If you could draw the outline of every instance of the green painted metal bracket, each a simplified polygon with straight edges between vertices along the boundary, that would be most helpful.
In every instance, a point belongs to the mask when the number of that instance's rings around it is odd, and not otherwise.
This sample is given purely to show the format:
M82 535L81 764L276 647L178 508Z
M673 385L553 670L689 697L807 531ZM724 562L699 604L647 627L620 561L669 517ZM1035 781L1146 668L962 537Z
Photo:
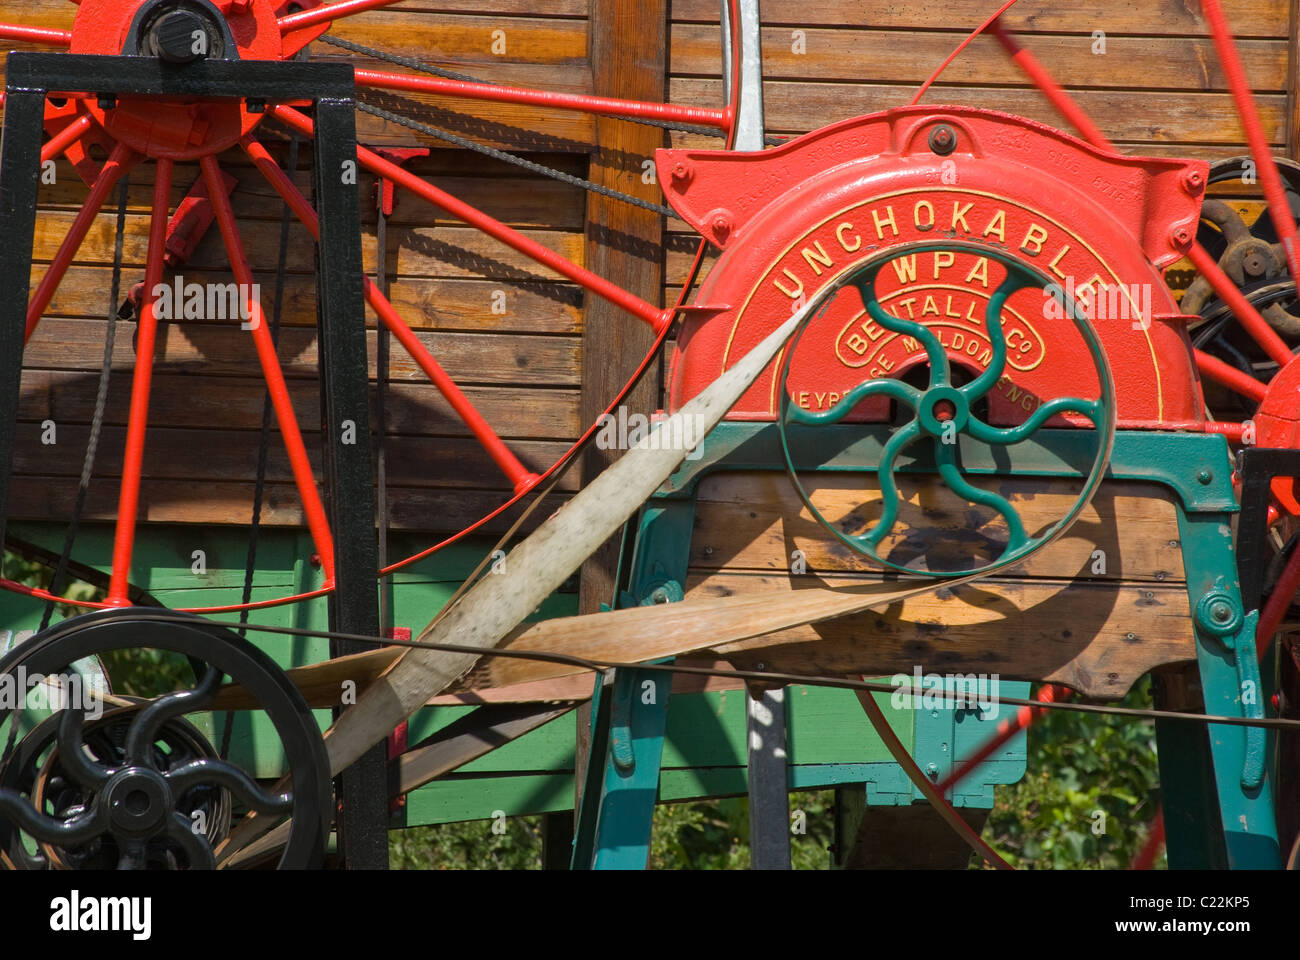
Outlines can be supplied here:
M1156 482L1174 490L1188 512L1237 512L1238 504L1231 482L1229 450L1225 436L1210 434L1117 431L1106 479ZM723 470L775 470L785 461L776 423L727 422L721 424L704 440L705 458L684 464L661 488L660 496L692 497L700 478ZM787 427L791 457L798 469L849 472L874 472L894 428L876 424L841 424L818 427ZM1089 431L1046 429L1016 446L1015 474L1022 476L1085 478L1095 453ZM1007 473L1006 451L962 436L959 443L963 471L973 474ZM912 455L899 454L896 469L897 473L937 472L937 466L922 446Z
M1262 717L1264 696L1254 646L1255 618L1243 616L1230 518L1226 513L1179 513L1179 522L1187 575L1188 598L1197 642L1197 658L1206 713L1242 717ZM1260 728L1208 724L1208 734L1212 773L1203 770L1201 776L1213 776L1228 866L1235 869L1278 869L1282 865L1274 809L1274 784L1264 769L1272 738Z

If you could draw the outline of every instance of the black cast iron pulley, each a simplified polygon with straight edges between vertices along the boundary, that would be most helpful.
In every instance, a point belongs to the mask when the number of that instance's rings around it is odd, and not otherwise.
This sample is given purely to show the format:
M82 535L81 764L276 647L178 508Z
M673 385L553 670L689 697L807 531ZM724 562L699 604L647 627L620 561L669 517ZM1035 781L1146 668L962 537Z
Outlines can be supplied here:
M271 824L292 817L279 868L307 868L321 864L332 811L328 760L316 721L300 693L266 654L221 625L194 618L191 624L160 620L142 608L126 611L103 611L68 620L18 646L0 661L0 682L29 689L36 678L57 678L46 689L63 691L62 697L50 697L51 715L33 711L31 697L10 698L0 713L0 743L17 733L22 737L0 768L0 850L18 868L202 869L217 866L216 849L229 833L234 812L254 812ZM155 698L133 702L73 681L79 663L96 657L112 664L114 652L143 650L173 653L193 679ZM264 715L279 741L284 766L251 771L217 751L199 728L221 721L255 729L246 716ZM226 676L257 703L258 711L211 715L208 711ZM258 742L256 755L266 757L270 743ZM283 771L287 790L275 785Z

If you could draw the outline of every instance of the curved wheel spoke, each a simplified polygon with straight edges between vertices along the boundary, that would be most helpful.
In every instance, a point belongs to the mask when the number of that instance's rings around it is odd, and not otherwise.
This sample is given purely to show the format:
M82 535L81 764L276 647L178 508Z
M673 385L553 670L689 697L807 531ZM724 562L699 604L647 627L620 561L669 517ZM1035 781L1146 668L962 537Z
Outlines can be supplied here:
M64 710L60 718L56 739L61 765L78 785L93 792L106 783L112 774L113 770L92 763L84 752L84 718L79 710L69 708Z
M914 338L924 346L931 369L931 386L948 384L950 380L950 367L947 354L937 337L923 324L893 316L883 309L874 291L874 276L856 285L865 308L874 321L887 330Z
M1078 398L1060 397L1043 403L1022 423L1014 427L1000 428L992 426L972 417L966 427L971 436L983 443L1005 446L1021 442L1041 428L1046 421L1057 415L1069 412L1082 414L1090 419L1094 425L1098 424L1103 414L1099 403Z
M59 845L73 845L87 842L103 832L106 818L97 801L85 814L65 822L55 820L39 812L20 794L8 789L0 789L0 813L17 824L20 829L39 841Z
M154 766L152 759L152 747L158 731L167 721L191 712L202 710L212 699L219 688L222 676L221 670L209 666L197 687L192 690L174 692L160 697L138 712L132 720L127 733L125 748L126 763L133 766Z
M988 367L971 382L959 388L960 392L969 399L980 398L995 385L1005 369L1006 355L1006 344L1001 321L1002 310L1008 298L1014 293L1030 284L1008 270L1008 276L990 298L985 313L986 329L991 343L992 355Z
M1026 543L1028 538L1019 514L1008 500L996 493L975 487L966 478L956 463L956 445L935 440L935 458L939 471L945 482L955 493L971 502L995 509L1008 524L1009 533L1008 542L1003 554L1018 549Z
M891 532L897 520L899 505L899 493L894 474L894 462L901 451L921 434L921 424L915 419L892 435L883 448L878 470L878 480L881 488L882 504L882 515L873 529L859 538L874 548Z
M921 397L920 391L902 381L890 378L881 378L862 382L849 391L840 401L826 411L810 411L796 405L791 407L791 420L800 424L817 425L838 422L863 400L873 396L886 396L906 404L915 410Z
M184 850L190 869L213 870L216 866L215 858L211 847L204 836L195 833L189 820L182 813L174 813L168 820L166 831L167 836Z
M227 789L251 809L266 815L289 812L293 807L292 793L271 794L265 791L241 769L227 762L202 758L193 761L165 775L176 797L180 797L188 790L199 785L212 783Z

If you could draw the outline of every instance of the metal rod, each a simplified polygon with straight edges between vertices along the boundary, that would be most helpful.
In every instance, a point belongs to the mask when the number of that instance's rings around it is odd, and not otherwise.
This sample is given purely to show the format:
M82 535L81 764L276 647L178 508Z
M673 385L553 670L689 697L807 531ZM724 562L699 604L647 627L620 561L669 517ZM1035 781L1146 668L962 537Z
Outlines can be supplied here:
M362 147L358 147L357 155L360 164L374 174L385 177L447 211L448 213L541 264L552 269L598 296L626 310L650 325L658 332L671 323L676 311L657 307L541 245L513 229ZM312 136L312 121L296 109L284 106L274 106L268 112L306 136Z
M222 185L219 165L215 157L207 156L200 160L203 175L233 274L246 300L250 319L248 324L303 508L306 522L321 560L326 586L334 581L335 572L334 541L292 403L273 339L259 303L250 295L253 288L253 276L236 223L233 207Z
M0 23L0 40L26 42L67 47L71 45L72 35L70 31L51 28L4 23Z
M119 498L110 580L107 601L113 607L129 606L129 585L137 520L143 458L145 445L158 320L155 306L157 289L162 283L173 170L172 160L159 157L156 166L142 307L137 325L136 352Z
M388 331L392 333L437 388L513 485L517 493L529 489L539 477L522 464L497 435L456 383L445 371L379 288L367 278L363 278L364 295ZM247 137L243 142L244 148L261 173L291 207L314 236L319 236L319 222L314 210L261 144Z
M1194 357L1198 368L1202 375L1258 403L1265 398L1267 391L1266 385L1222 360L1199 349L1194 349Z
M286 15L277 21L282 34L296 30L325 24L337 19L380 8L393 5L400 0L344 0L342 2Z
M75 218L28 306L26 319L25 340L29 340L35 331L44 313L108 196L127 169L134 152L120 142L114 149L92 187L88 196Z
M394 73L359 68L355 71L357 84L367 88L429 93L470 99L568 110L599 115L622 116L704 125L724 130L729 128L730 121L726 110L700 107L555 92L436 77Z

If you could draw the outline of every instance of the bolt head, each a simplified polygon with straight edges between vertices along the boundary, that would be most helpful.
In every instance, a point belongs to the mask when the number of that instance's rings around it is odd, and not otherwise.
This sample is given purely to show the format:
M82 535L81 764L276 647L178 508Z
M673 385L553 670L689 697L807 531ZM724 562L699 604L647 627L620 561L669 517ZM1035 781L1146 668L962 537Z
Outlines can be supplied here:
M730 218L723 214L718 214L713 217L711 221L711 227L715 235L720 239L728 236L732 229L732 224Z
M1199 170L1188 170L1183 175L1182 182L1185 189L1192 194L1199 194L1205 186L1205 179Z
M1192 241L1192 235L1189 229L1185 226L1175 227L1171 234L1174 244L1180 247L1185 247L1190 245Z
M930 149L935 153L942 156L949 154L955 149L957 142L956 132L946 124L939 124L932 129L929 135L928 142Z
M196 52L195 33L208 34L208 26L203 18L189 10L179 9L165 14L151 29L158 53L163 60L175 64L187 64L205 58L211 43L210 36L202 52Z
M686 160L678 160L674 164L671 170L672 179L676 182L684 184L690 181L693 176L693 168Z
M1213 474L1208 470L1200 470L1197 475L1197 481L1203 485L1207 485L1211 483L1213 479Z

